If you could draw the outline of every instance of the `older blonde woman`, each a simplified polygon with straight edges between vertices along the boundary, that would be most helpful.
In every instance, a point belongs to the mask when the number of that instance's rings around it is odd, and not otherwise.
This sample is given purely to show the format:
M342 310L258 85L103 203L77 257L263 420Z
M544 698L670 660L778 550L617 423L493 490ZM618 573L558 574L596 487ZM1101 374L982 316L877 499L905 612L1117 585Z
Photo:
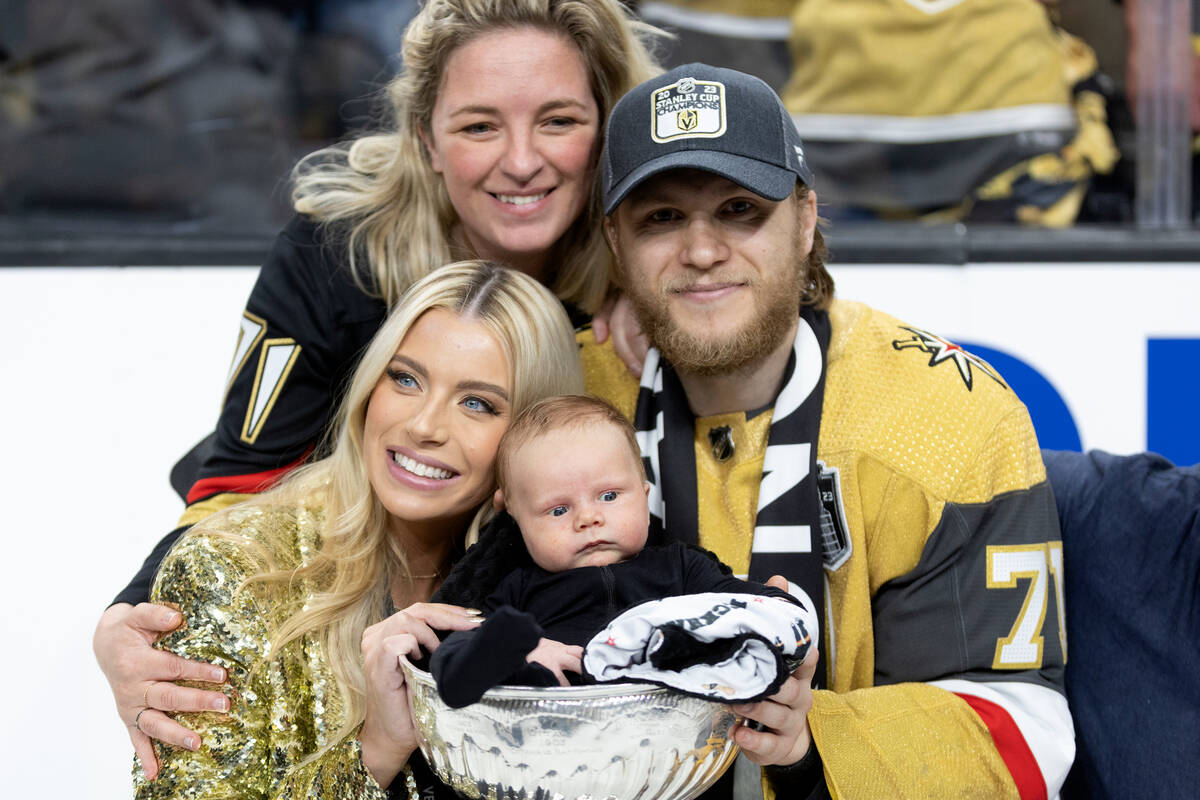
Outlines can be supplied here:
M490 511L496 446L513 416L542 397L583 389L574 340L563 307L546 288L528 276L481 262L466 262L441 268L413 286L368 346L347 390L328 457L294 471L277 488L210 517L181 538L161 565L152 599L178 606L187 622L158 645L177 654L218 663L228 671L229 714L191 713L182 721L199 732L206 744L199 752L159 745L161 773L155 782L138 775L137 797L386 797L386 787L401 779L416 796L432 787L420 767L398 655L438 647L432 629L467 629L477 624L470 610L426 602L472 530Z

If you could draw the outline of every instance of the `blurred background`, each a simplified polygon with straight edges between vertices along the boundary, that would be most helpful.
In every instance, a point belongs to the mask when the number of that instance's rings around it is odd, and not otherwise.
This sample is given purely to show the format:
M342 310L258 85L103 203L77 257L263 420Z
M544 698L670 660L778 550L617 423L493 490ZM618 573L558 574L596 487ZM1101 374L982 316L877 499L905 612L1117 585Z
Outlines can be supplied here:
M272 238L289 216L288 171L301 155L381 122L380 88L399 69L402 28L418 7L416 0L4 0L0 5L0 356L6 431L0 478L7 490L10 578L0 590L0 631L7 654L0 677L15 699L0 745L11 796L44 793L103 798L129 796L130 748L88 644L96 618L184 507L167 482L170 466L214 424L243 303ZM1190 0L660 0L629 4L646 19L677 34L660 52L667 66L700 59L758 74L780 92L800 129L813 165L840 295L869 303L975 350L1000 370L1028 404L1044 447L1161 452L1179 463L1200 462L1200 301L1200 233L1196 228L1196 135L1200 122L1194 1Z

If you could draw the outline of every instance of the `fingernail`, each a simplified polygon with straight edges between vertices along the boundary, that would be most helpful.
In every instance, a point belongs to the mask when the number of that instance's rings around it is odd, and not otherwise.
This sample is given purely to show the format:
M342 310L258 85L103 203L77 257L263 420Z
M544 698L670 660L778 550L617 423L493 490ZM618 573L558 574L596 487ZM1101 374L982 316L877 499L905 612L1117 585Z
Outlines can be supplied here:
M481 610L473 608L464 609L464 613L469 616L481 616L483 612Z
M198 744L195 738L191 737L185 738L184 744L185 748L189 750L194 751L198 748Z
M224 697L216 698L212 701L212 709L223 712L228 711L228 699Z
M211 675L213 680L217 682L223 682L225 679L225 673L224 669L219 667L211 668Z
M163 616L162 623L164 627L177 626L180 616L177 612L169 612Z

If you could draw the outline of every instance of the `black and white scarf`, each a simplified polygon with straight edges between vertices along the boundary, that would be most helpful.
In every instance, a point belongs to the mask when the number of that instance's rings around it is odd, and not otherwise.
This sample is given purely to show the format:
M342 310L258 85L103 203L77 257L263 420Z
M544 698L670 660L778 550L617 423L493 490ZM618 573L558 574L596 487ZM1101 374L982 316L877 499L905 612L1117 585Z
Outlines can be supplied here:
M821 546L821 506L818 488L817 446L825 382L825 360L831 331L827 313L806 306L801 309L799 325L781 391L776 397L763 466L748 579L761 582L778 573L788 578L790 592L811 608L824 609L824 580ZM695 419L675 370L652 348L645 359L634 422L650 488L651 543L675 539L698 544L697 466L695 460ZM825 684L824 652L815 677L817 687Z

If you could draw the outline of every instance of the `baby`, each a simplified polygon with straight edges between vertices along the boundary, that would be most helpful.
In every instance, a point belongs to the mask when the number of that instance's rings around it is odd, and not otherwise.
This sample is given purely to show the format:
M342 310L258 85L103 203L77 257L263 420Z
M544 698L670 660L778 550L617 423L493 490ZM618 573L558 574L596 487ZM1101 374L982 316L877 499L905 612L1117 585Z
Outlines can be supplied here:
M583 646L607 628L609 633L588 649L587 677L655 680L656 669L679 670L699 662L702 670L734 659L749 637L761 640L781 669L757 694L766 697L787 677L781 651L802 660L815 633L815 615L782 590L736 579L713 555L683 543L646 547L649 527L648 490L636 437L627 420L608 404L587 396L562 396L540 401L517 418L502 438L497 455L496 508L505 508L519 527L519 536L497 524L463 559L443 588L479 583L469 571L506 559L505 550L522 550L520 566L504 576L480 605L487 621L476 630L451 633L433 654L430 666L443 699L454 708L476 702L488 688L499 684L556 685L581 680ZM631 630L623 611L668 597L673 601L638 617L661 615L661 621L632 626L650 632L646 644L617 643ZM760 614L770 636L736 627L735 618ZM649 673L611 675L607 659L619 668L639 660ZM697 639L709 627L723 640L714 645ZM704 686L718 685L705 676Z

